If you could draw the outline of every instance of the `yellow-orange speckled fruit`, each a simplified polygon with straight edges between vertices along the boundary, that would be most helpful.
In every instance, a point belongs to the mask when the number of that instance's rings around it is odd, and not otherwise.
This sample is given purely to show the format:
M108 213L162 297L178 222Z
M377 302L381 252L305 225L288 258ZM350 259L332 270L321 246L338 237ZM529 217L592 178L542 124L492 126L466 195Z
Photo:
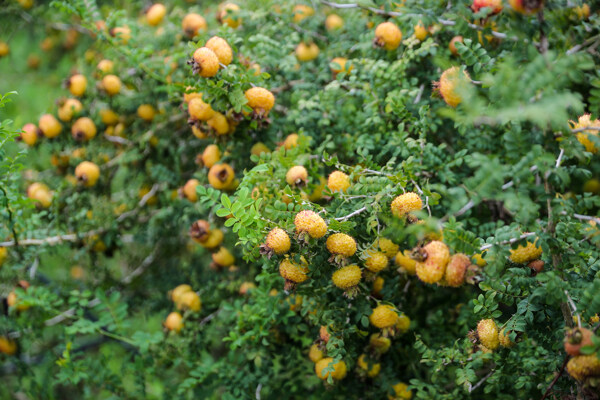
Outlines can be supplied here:
M189 310L193 312L199 312L201 309L202 303L200 298L198 294L192 290L190 290L181 294L178 299L176 303L176 307L181 310Z
M375 241L374 246L380 250L383 253L390 259L396 256L399 250L399 246L389 239L381 237Z
M195 13L189 13L183 18L182 23L182 28L184 32L187 37L192 38L196 36L201 31L205 31L207 28L207 24L205 18L199 14Z
M235 261L234 257L228 249L224 247L220 247L218 251L212 254L212 259L215 264L223 268L231 266Z
M44 183L35 182L28 186L27 191L27 196L31 199L36 201L39 207L46 208L50 207L52 200L53 195L49 188Z
M465 42L462 36L456 36L452 38L448 46L450 51L454 56L458 55L458 50L456 46L456 43L460 42L461 43Z
M362 275L360 268L356 265L349 265L339 269L334 272L332 276L332 280L335 286L341 289L349 289L355 286L360 282Z
M304 282L309 279L307 274L309 270L305 260L302 260L300 264L295 263L288 258L283 259L279 266L279 272L282 277L287 280L296 283L300 283Z
M178 303L180 300L182 295L187 292L193 290L191 286L187 284L181 284L176 287L170 292L170 296L171 300L175 303Z
M600 361L596 353L589 355L582 355L571 358L567 364L566 368L569 375L578 381L582 382L583 381L590 377L600 377Z
M470 264L470 259L465 255L461 253L452 256L448 264L447 264L444 278L445 282L448 286L455 287L459 287L464 283L465 279L465 274Z
M171 312L167 317L164 323L165 328L166 328L171 331L178 332L180 332L183 328L184 324L182 315L178 312Z
M268 90L264 88L260 87L254 87L249 89L245 92L245 96L248 102L248 106L252 108L257 115L262 116L267 115L273 107L275 102L275 98L273 94Z
M83 161L76 167L75 171L75 175L78 181L87 187L91 187L95 185L98 180L100 175L100 171L99 167L95 164L91 162L87 161Z
M499 342L502 347L508 348L512 347L516 344L510 340L510 335L509 337L510 332L508 332L504 329L502 329L499 334Z
M197 199L196 187L201 183L196 179L189 179L183 187L182 192L185 198L192 202L196 202L198 198Z
M151 6L146 13L146 20L150 26L156 26L160 24L166 14L166 8L163 4L157 3Z
M323 359L324 355L323 351L320 350L318 345L316 344L312 344L309 350L309 359L314 363L316 363L322 359Z
M332 380L341 380L345 377L347 373L347 369L346 365L343 360L333 364L333 358L327 357L318 361L315 365L315 371L317 375L320 379L325 380L328 378L331 373ZM334 371L330 373L330 372L323 372L331 363Z
M301 21L310 16L314 15L315 11L312 7L303 4L299 4L299 5L294 6L292 13L294 22L297 23L301 22Z
M215 76L218 72L220 66L218 58L214 51L206 47L201 47L196 50L193 55L194 65L194 72L198 74L202 77L211 77Z
M307 232L310 237L317 239L323 237L327 232L327 225L321 216L310 210L305 210L299 212L295 217L294 222L296 229L297 233Z
M477 333L479 340L483 346L492 351L498 348L500 343L499 338L499 333L498 328L495 322L491 319L485 319L480 321L477 326Z
M396 327L399 331L403 333L407 331L410 327L410 318L404 314L400 314L398 318L396 325Z
M207 121L215 115L215 112L209 104L205 102L199 97L194 97L189 100L188 105L188 111L191 118L196 120L203 121Z
M381 369L381 364L367 358L366 354L362 354L359 358L357 362L357 366L361 369L366 372L367 376L371 378L376 377L379 373Z
M287 171L286 176L286 182L291 186L300 186L306 184L308 177L308 172L304 166L297 165L292 167Z
M412 397L412 392L408 389L408 385L402 382L399 382L392 386L392 388L394 392L394 396L388 396L388 400L410 400Z
M342 233L334 233L328 237L326 242L326 246L330 253L346 257L350 257L355 254L357 248L355 240L350 236L346 234Z
M387 352L391 346L391 340L387 337L384 336L380 333L375 333L370 336L369 345L376 350L377 353L382 354Z
M423 204L421 197L416 193L412 192L408 192L398 196L392 201L391 206L392 213L396 216L401 217L407 214L407 213L420 210L422 208Z
M204 150L200 157L200 160L203 166L210 168L218 162L220 161L221 157L221 152L219 148L216 144L209 144Z
M266 240L266 246L270 249L276 254L280 255L288 252L291 246L291 242L289 236L283 229L279 228L273 228L268 234Z
M328 176L327 186L331 191L335 192L340 191L345 192L350 186L350 180L348 175L341 171L334 171Z
M380 271L386 268L389 261L385 254L381 252L371 250L365 251L365 267L370 271L375 273Z
M420 280L426 283L438 283L444 276L447 263L448 264L450 256L448 247L442 241L432 241L422 248L427 258L422 262L417 262L416 267L416 273Z
M67 82L68 89L74 96L81 97L85 93L87 85L87 80L85 76L81 74L75 74L70 77Z
M82 117L77 120L72 126L72 134L73 138L79 141L86 141L91 139L96 136L97 130L93 120L87 117Z
M397 323L398 319L398 314L391 305L383 305L379 304L373 311L369 318L370 323L374 326L381 329L388 328L393 326Z
M223 135L227 134L231 132L229 123L226 116L219 112L215 112L215 113L211 118L206 121L207 125L212 128L217 135Z
M348 62L348 59L344 57L335 57L331 62L330 67L333 73L335 74L342 73L340 72L348 73L353 69L353 65L349 65L348 69L346 66Z
M381 291L383 288L385 281L381 276L377 276L373 282L372 288L372 292L373 296L378 297L382 296L381 295Z
M428 29L424 27L422 21L418 21L420 22L414 27L414 34L416 39L420 41L424 41L429 33Z
M393 50L397 48L400 44L402 39L402 33L398 26L393 23L388 21L389 22L384 22L378 25L375 30L375 45L383 48L387 50Z
M200 242L201 246L208 249L213 249L219 246L222 242L224 237L224 233L219 229L212 229L209 234L207 239L203 242Z
M115 75L110 74L105 76L104 76L101 82L101 85L104 90L109 96L113 96L119 93L121 89L121 80Z
M454 107L458 106L462 101L461 92L462 88L470 82L470 78L466 71L461 71L461 68L455 66L444 71L441 76L439 81L434 84L444 100L449 106Z
M233 58L233 50L225 39L217 36L214 36L206 42L205 46L213 51L216 55L220 63L226 66L232 62Z
M57 136L62 132L63 126L53 115L49 114L44 114L39 118L38 126L44 136L48 138L53 138Z
M416 266L417 262L410 257L410 250L406 250L403 252L397 252L395 259L395 264L403 269L407 273L410 275L414 275L416 272Z
M533 243L528 241L526 246L519 245L516 249L510 249L510 260L516 263L524 263L538 259L539 259L542 254L542 248Z
M593 153L598 153L598 149L592 140L590 140L590 136L597 138L600 132L600 131L591 129L589 130L585 130L581 132L576 133L576 137L579 142L585 147L586 151ZM578 118L578 122L570 121L572 129L579 129L591 127L600 128L600 119L592 120L590 114L584 114Z
M219 6L218 20L223 24L227 25L234 29L238 27L242 22L242 19L238 16L240 8L237 4L231 3L226 3Z
M225 164L216 164L211 167L208 174L208 179L210 184L216 189L227 189L231 184L235 178L235 174L233 169L229 165L224 163Z
M72 118L77 115L83 110L83 106L79 100L70 98L65 100L65 102L58 108L57 113L59 119L65 122L71 121Z

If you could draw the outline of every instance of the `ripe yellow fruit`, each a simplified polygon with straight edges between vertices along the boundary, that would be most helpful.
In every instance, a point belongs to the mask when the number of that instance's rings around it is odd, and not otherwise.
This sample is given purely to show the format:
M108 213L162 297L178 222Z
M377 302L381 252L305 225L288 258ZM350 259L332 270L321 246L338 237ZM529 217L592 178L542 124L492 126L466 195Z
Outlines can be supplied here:
M458 50L456 47L456 43L461 42L459 43L464 43L464 40L462 36L454 36L449 43L449 49L451 53L455 56L458 55Z
M398 318L398 314L392 306L388 305L383 305L379 304L373 311L369 318L370 323L374 326L381 329L392 327L397 324Z
M182 284L180 285L179 285L171 291L170 296L171 300L176 304L180 302L181 300L181 296L185 293L193 290L191 286L187 284Z
M87 86L87 80L85 76L81 74L75 74L70 77L67 82L67 86L72 95L79 97L83 96L86 90Z
M344 24L343 20L339 15L335 14L329 14L326 19L325 24L327 31L331 31L343 28Z
M8 256L8 249L5 247L0 247L0 265L1 267L6 260Z
M0 41L0 58L6 56L10 53L10 49L9 45L5 42L4 41Z
M381 291L383 288L385 281L381 276L377 276L373 282L372 289L372 295L379 298L381 295Z
M442 241L433 241L425 245L422 250L425 260L416 264L416 273L420 280L426 283L437 283L444 277L446 266L449 262L450 256L448 247Z
M344 57L335 57L335 58L331 60L330 67L335 76L336 75L341 72L348 73L353 69L353 65L349 65L348 69L347 67L348 59Z
M95 185L98 180L100 175L100 171L99 167L95 164L91 162L87 161L83 161L76 167L75 172L76 177L80 183L87 187L91 187Z
M485 319L480 321L477 326L477 333L479 340L483 346L492 351L498 348L500 344L499 337L499 333L498 328L495 322L491 319Z
M103 74L107 74L113 72L114 68L114 63L112 60L104 59L98 63L96 67L99 72Z
M397 254L399 250L399 246L389 239L383 237L379 237L374 243L374 247L379 249L383 253L390 259L394 258L396 254Z
M334 233L327 238L326 242L326 246L330 253L336 255L340 255L345 257L349 257L353 256L356 252L357 248L355 240L350 236L346 234L342 233Z
M309 350L309 359L314 363L316 363L322 359L323 359L324 355L323 351L320 350L318 345L316 344L312 344Z
M226 116L219 112L215 112L215 113L211 118L206 121L207 125L212 128L217 135L224 135L230 133L230 126Z
M291 168L287 171L286 176L286 182L291 186L303 186L306 184L308 177L308 173L305 167L297 165Z
M469 76L466 71L459 69L461 68L455 66L445 70L442 74L439 81L434 84L435 88L439 92L446 103L451 107L457 107L462 101L462 95L461 93L467 85L471 81Z
M193 69L194 73L198 74L202 77L211 77L215 76L218 72L219 68L219 60L217 56L214 51L206 47L200 47L194 52L193 57Z
M182 315L178 312L171 312L167 317L164 323L165 328L171 331L179 332L182 330L184 326L183 319Z
M528 241L526 246L519 245L516 249L511 249L509 257L512 262L517 263L526 263L534 260L539 259L542 254L542 248L536 245L537 239L533 243Z
M371 250L365 251L365 267L370 271L376 273L386 268L388 264L388 259L384 253Z
M362 354L357 361L357 366L364 371L365 371L368 377L372 378L376 377L379 373L381 369L381 364L368 359L367 358L366 354Z
M64 103L59 107L57 112L59 119L66 122L71 121L72 118L77 115L82 111L83 107L79 100L70 98L71 99L66 99Z
M227 66L232 62L233 58L233 50L225 39L217 36L214 36L206 42L205 47L211 49L216 55L220 64Z
M42 133L46 138L53 138L57 136L62 132L63 126L53 115L49 114L45 114L40 117L38 122L38 126Z
M31 123L28 123L23 126L21 131L20 134L20 139L29 146L34 146L37 141L38 137L38 129L35 125Z
M302 4L294 6L292 13L293 13L293 22L298 23L307 18L313 15L314 15L315 11L312 7Z
M283 229L279 228L274 228L267 234L265 246L276 254L281 255L286 253L290 250L291 242L288 234Z
M180 310L189 310L193 312L199 312L201 309L202 303L200 298L198 294L192 290L188 290L180 295L176 303L176 307Z
M189 13L183 18L182 23L182 28L185 34L188 38L192 38L196 36L201 31L206 31L207 27L206 20L200 14L194 13Z
M273 108L275 102L275 98L273 94L268 90L264 88L260 87L252 87L245 92L245 97L246 97L248 106L252 108L256 116L262 117L268 115L269 111Z
M28 198L36 201L38 206L42 208L47 208L51 206L53 194L46 185L42 183L36 182L28 186L27 190L27 194Z
M216 164L211 167L208 174L208 178L210 185L217 189L227 189L231 184L235 178L235 174L233 168L228 164L224 163L222 164Z
M185 198L192 202L196 202L198 198L197 199L196 187L201 183L196 179L189 179L183 187L182 192Z
M215 264L220 267L225 268L230 266L234 264L235 258L228 249L224 247L220 247L218 251L212 254L212 259Z
M420 22L414 27L414 34L416 39L420 41L426 40L425 39L429 33L429 30L423 26L422 21L418 21Z
M220 161L221 157L221 152L219 148L216 144L209 144L204 150L200 157L201 164L206 167L210 168L218 162Z
M194 97L189 100L188 106L188 110L189 114L192 119L202 121L206 121L215 116L215 112L209 104L205 102L199 97Z
M410 400L412 397L412 393L411 391L407 389L408 385L404 383L400 382L392 386L392 388L394 392L394 396L388 396L388 400Z
M72 126L72 135L75 140L82 141L87 141L91 139L96 136L97 130L93 120L87 117L82 117L77 120Z
M396 49L400 45L402 38L402 33L398 26L393 23L388 21L381 23L376 27L375 32L375 37L374 44L387 50L392 50Z
M421 197L416 193L412 192L407 192L403 194L398 196L392 201L391 206L391 210L393 215L397 217L402 217L408 213L411 212L420 210L422 208L423 204Z
M387 337L384 336L380 333L375 333L370 336L369 344L377 353L382 354L387 352L391 346L391 340Z
M482 252L474 255L472 257L473 261L474 260L476 265L481 268L485 267L487 265L487 261L483 258L485 251Z
M251 282L243 282L240 286L239 290L239 294L241 295L245 295L250 293L252 290L256 288L256 287L255 283Z
M271 150L263 143L261 142L257 142L252 146L251 151L250 151L252 155L256 155L258 156L263 153L270 153Z
M305 232L307 232L310 237L317 239L323 237L327 232L327 225L321 216L310 210L305 210L299 212L295 217L294 223L296 227L296 232L299 234Z
M0 353L10 356L16 354L17 350L17 343L13 340L7 337L1 336L0 337Z
M203 247L209 249L213 249L219 246L222 242L224 238L224 236L223 232L219 229L214 229L210 231L210 232L207 239L204 241L199 243L203 246Z
M341 289L350 289L358 285L362 277L362 273L359 266L354 264L352 265L345 266L335 271L332 275L332 280L335 286Z
M334 192L339 191L345 192L350 186L350 180L348 175L340 171L334 171L328 176L327 186L330 190Z
M304 282L309 279L307 274L309 270L306 261L302 260L300 264L295 263L286 257L284 260L282 260L279 266L279 273L286 281L290 281L294 283L300 283Z
M595 154L599 151L595 144L592 140L589 139L590 135L597 138L600 132L599 130L585 130L581 132L577 132L576 135L577 140L583 145L588 152ZM592 121L590 114L584 114L578 118L578 122L572 121L569 122L574 130L586 128L591 127L600 128L600 120L598 119Z
M113 28L110 32L113 37L116 37L121 44L127 44L131 38L131 29L127 26L123 26L121 27L117 27Z
M395 326L398 330L399 331L403 333L409 330L410 326L410 318L404 314L399 315L399 316Z
M235 29L242 23L242 19L238 16L240 8L237 4L230 3L226 3L219 6L218 20L223 24L227 25L232 28Z
M444 279L446 285L453 287L458 287L462 285L465 280L465 276L467 269L470 265L470 259L465 254L460 253L452 256L447 264Z
M101 82L101 85L104 90L109 96L113 96L119 93L121 89L121 82L120 78L115 75L111 74L104 76Z
M101 109L99 112L102 123L106 125L111 126L116 125L119 121L119 116L117 113L110 109L104 108L106 109Z
M582 5L574 7L573 10L579 19L584 20L590 17L590 7L587 3L583 3Z
M502 347L508 348L512 347L516 344L510 340L510 335L509 337L510 332L506 332L506 330L502 329L499 334L499 342Z
M146 17L147 23L151 26L156 26L160 24L166 14L166 8L163 4L157 3L151 6L146 13Z
M398 252L395 257L395 264L401 268L405 272L410 275L414 275L416 272L416 266L417 262L410 257L410 250L406 250L403 252Z
M590 377L600 377L600 359L598 359L598 355L596 353L589 355L580 355L572 358L568 361L566 369L570 376L581 382Z
M331 375L333 380L341 380L345 377L347 373L347 369L346 365L344 361L340 361L334 364L333 363L333 358L327 357L318 361L315 365L315 371L317 375L320 379L325 380ZM333 372L323 372L332 363Z
M298 60L302 62L312 61L318 57L320 51L318 46L313 42L307 44L302 42L295 48L295 53Z
M156 111L152 105L148 104L143 104L138 107L137 112L138 117L139 117L145 121L150 122L154 119L156 112Z
M282 145L286 150L289 150L297 146L298 144L299 135L295 133L291 133L293 134L288 135L283 142Z

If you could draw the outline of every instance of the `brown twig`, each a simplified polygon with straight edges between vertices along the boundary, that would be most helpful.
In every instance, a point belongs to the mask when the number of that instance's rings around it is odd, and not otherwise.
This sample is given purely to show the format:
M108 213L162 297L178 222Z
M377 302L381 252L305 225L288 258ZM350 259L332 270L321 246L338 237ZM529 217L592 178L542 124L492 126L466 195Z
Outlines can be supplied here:
M542 397L540 400L545 400L548 396L549 395L551 390L558 380L563 373L569 360L569 355L566 355L562 365L558 373L547 388Z

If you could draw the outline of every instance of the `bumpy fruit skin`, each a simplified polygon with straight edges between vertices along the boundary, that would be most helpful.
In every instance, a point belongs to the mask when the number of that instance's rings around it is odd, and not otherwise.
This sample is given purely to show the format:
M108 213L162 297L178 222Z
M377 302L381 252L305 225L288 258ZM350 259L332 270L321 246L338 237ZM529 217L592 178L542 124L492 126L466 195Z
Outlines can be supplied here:
M286 253L290 250L291 242L289 236L283 229L279 228L274 228L268 233L266 240L266 246L270 249L276 254L281 255Z
M349 265L339 269L334 272L332 276L332 280L335 286L339 288L344 290L352 288L356 286L360 281L362 277L362 273L360 269L357 265Z
M572 356L577 356L581 355L580 351L581 347L594 345L592 341L593 332L586 328L577 328L579 327L568 330L566 334L564 341L564 346L566 353Z
M499 334L499 342L502 347L508 348L512 347L516 344L510 340L510 335L509 337L510 332L506 332L506 330L502 329Z
M215 264L221 268L225 268L230 266L234 264L235 260L234 256L230 253L228 249L224 247L220 247L218 251L212 254L212 259Z
M182 23L182 28L185 34L188 38L192 38L196 36L201 31L205 31L207 28L207 24L205 19L200 14L194 13L189 13L183 18Z
M461 253L452 256L448 264L447 264L444 278L445 282L448 286L454 287L458 287L462 285L465 280L465 276L467 269L471 263L469 257Z
M530 15L538 12L543 6L543 0L509 0L509 3L513 10L525 15Z
M75 74L68 79L67 85L69 90L73 96L80 97L84 95L87 87L87 80L85 76L81 74Z
M451 107L457 107L462 102L462 98L460 92L470 81L470 77L466 72L455 66L444 71L441 76L439 81L434 84L435 88L440 94L446 103Z
M309 353L309 359L314 363L316 363L322 359L323 359L324 355L323 351L320 350L318 345L317 344L313 344L310 348Z
M99 167L95 164L91 162L87 161L83 161L76 167L75 171L75 175L78 180L82 184L87 187L93 187L98 180L100 175L100 171Z
M344 24L343 20L339 15L335 14L329 14L326 19L325 24L327 31L332 31L343 28Z
M218 20L223 24L227 25L232 28L235 29L242 23L242 19L237 15L240 9L240 7L236 4L231 3L227 3L218 9L220 9L218 16Z
M399 246L389 239L383 237L379 237L373 245L377 248L383 253L390 259L394 258L396 254L397 254L399 250Z
M49 114L44 114L39 118L38 126L44 136L48 138L53 138L57 136L62 132L63 126L53 115Z
M398 27L394 23L387 21L389 22L384 22L378 25L375 30L375 39L374 44L387 50L392 50L396 49L400 45L402 38L402 33Z
M219 148L216 144L209 144L205 149L202 154L200 158L202 165L208 168L210 168L218 162L220 161L221 157L221 152Z
M579 142L583 145L588 152L595 154L598 152L598 149L594 143L589 137L590 135L598 138L600 131L596 130L586 130L581 132L576 133L576 137ZM580 129L584 128L593 127L600 128L600 119L592 120L590 114L584 114L578 118L578 122L570 121L572 129Z
M391 210L394 216L398 217L402 217L408 213L411 212L420 210L422 208L423 204L421 197L416 193L412 192L408 192L398 196L392 201L391 206Z
M313 42L307 44L302 42L295 48L295 53L298 61L302 62L306 62L314 60L318 57L320 51L318 46Z
M215 115L215 112L210 105L202 100L201 97L194 97L189 100L188 105L188 111L191 118L195 120L203 121L207 121Z
M294 6L292 13L293 15L293 22L298 23L307 18L310 16L314 15L315 11L312 7L302 4L301 4Z
M217 189L227 189L232 183L235 177L234 170L229 165L224 163L225 164L219 164L213 165L210 169L208 174L208 178L210 185Z
M23 142L29 146L33 146L36 144L38 137L38 129L35 125L31 123L26 123L22 128L22 132L20 132L20 138Z
M268 90L264 88L260 87L254 87L249 89L245 92L245 96L248 102L248 106L252 108L255 114L261 117L268 115L269 111L273 108L275 102L275 98L273 94Z
M416 273L420 280L430 284L439 282L444 276L447 263L448 264L450 257L448 248L442 241L432 241L422 248L426 257L423 262L417 262L416 267Z
M200 312L202 304L201 300L199 296L195 291L189 290L180 295L179 299L176 303L176 307L181 310L189 310L193 312Z
M113 96L119 93L121 89L121 80L115 75L110 74L105 76L104 76L101 82L101 85L104 90L109 96Z
M146 13L146 17L147 23L151 26L156 26L160 24L166 14L166 8L163 4L157 3L151 6Z
M391 305L383 305L379 304L373 311L369 318L370 323L374 326L381 329L392 327L397 323L398 319L398 314Z
M598 355L595 353L590 355L582 355L571 358L568 362L566 368L569 375L578 381L582 382L583 381L590 377L600 377L600 359L598 359Z
M502 4L502 0L473 0L471 8L475 13L479 12L482 8L486 7L491 9L491 14L497 14L501 12L503 8Z
M92 119L86 117L82 117L77 120L72 126L72 135L75 140L82 141L87 141L95 137L97 133L97 129Z
M300 211L295 217L294 222L298 234L305 232L312 238L316 239L321 238L327 233L327 225L321 216L310 210Z
M326 344L329 340L331 335L330 334L326 326L321 325L319 331L319 338Z
M326 242L326 246L330 253L336 255L340 255L345 257L349 257L353 256L356 252L357 247L354 238L346 234L342 233L334 233L327 238Z
M231 132L230 126L226 116L219 112L215 112L215 114L211 118L206 121L207 125L218 135L225 135Z
M388 400L410 400L412 397L412 393L411 391L407 389L408 385L404 383L400 382L392 386L392 388L394 392L394 396L388 396Z
M182 192L185 198L192 202L196 202L198 199L196 191L196 187L201 183L196 179L191 179L186 182L182 189Z
M300 283L304 282L309 279L307 274L309 270L307 265L306 260L302 259L300 264L295 263L288 258L283 259L279 266L279 273L285 280L290 281L296 283Z
M350 186L350 181L349 176L341 171L334 171L329 175L327 183L327 187L333 192L341 191L345 193Z
M217 36L214 36L205 43L205 47L211 49L216 55L220 63L226 66L232 62L233 58L233 50L225 39Z
M365 251L365 267L370 271L376 273L386 268L389 261L385 254L381 252L375 251Z
M294 166L289 169L286 174L286 182L291 186L302 186L306 184L308 177L308 172L304 166L298 166Z
M376 377L379 373L381 369L381 364L373 362L368 360L366 355L362 354L357 361L357 366L364 371L365 371L368 377L372 378Z
M492 351L498 348L500 344L498 328L495 322L491 319L485 319L480 321L477 326L477 333L479 340L483 346Z
M193 55L194 64L193 67L194 72L205 78L214 77L218 72L220 67L218 58L214 51L206 47L201 47L196 50Z
M454 36L449 43L449 49L451 53L455 56L459 55L458 54L458 50L456 47L456 43L460 42L461 43L465 42L462 36Z
M403 252L398 252L395 257L395 264L403 269L407 273L410 275L414 275L416 272L416 266L417 262L410 257L410 250L406 250Z
M182 315L178 312L171 312L167 317L164 323L165 328L166 328L171 331L180 332L183 328L184 324Z
M519 245L516 249L510 249L510 260L515 263L526 263L538 259L542 254L542 248L538 246L534 243L528 241L526 246Z
M347 373L347 369L346 365L344 361L340 361L332 365L334 370L332 373L326 372L322 372L333 362L333 358L327 357L318 361L315 365L315 371L317 375L320 379L325 380L329 377L330 373L333 380L341 380L345 377Z
M0 337L0 353L3 354L10 356L16 354L17 350L17 343L11 339L6 337Z
M369 344L378 354L383 354L387 352L391 346L391 340L380 333L375 333L370 336Z

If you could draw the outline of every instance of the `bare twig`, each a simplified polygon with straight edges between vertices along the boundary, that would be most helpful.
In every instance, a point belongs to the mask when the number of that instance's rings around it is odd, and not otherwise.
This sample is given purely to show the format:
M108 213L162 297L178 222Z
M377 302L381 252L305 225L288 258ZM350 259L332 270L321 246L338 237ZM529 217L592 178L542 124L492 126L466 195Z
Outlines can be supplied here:
M366 210L366 206L365 206L343 217L339 217L334 219L337 221L344 221L348 219L365 211Z
M124 138L117 136L112 136L105 133L104 136L105 138L111 142L126 145L131 145L133 142Z
M536 233L534 232L528 232L523 234L516 238L513 238L509 240L496 243L492 243L486 244L480 247L481 252L482 251L488 249L494 246L495 245L500 245L511 244L528 237L536 235Z
M479 381L473 386L469 383L468 388L468 392L470 393L472 392L482 385L488 378L492 376L495 371L496 370L492 370L487 374Z

